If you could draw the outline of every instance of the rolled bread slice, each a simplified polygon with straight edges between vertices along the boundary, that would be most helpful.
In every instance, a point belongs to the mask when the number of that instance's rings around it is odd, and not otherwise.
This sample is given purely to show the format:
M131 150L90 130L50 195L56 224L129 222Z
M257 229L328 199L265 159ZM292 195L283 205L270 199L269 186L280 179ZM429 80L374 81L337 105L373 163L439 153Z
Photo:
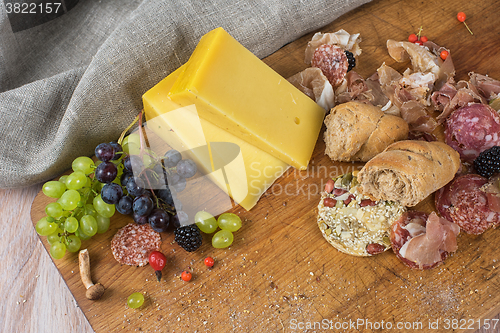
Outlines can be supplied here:
M358 180L360 184L359 191L373 200L389 200L396 201L407 207L415 206L429 195L445 185L453 179L460 166L460 156L454 149L442 142L431 142L407 140L391 144L384 151L368 161L358 174Z
M350 161L358 161L365 162L384 150L389 144L402 140L407 139L409 130L408 125L402 118L395 116L386 114L379 108L370 104L351 101L346 103L340 104L333 108L330 113L325 119L326 130L324 136L326 147L325 152L332 160L345 162Z

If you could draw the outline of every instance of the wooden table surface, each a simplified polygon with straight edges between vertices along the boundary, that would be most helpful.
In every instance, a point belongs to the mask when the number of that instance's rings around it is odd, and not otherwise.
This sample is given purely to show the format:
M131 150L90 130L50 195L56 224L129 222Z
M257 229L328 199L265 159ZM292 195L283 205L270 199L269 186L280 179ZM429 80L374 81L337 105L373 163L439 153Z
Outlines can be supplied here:
M0 249L2 257L0 264L0 294L3 299L0 303L0 332L55 332L59 331L82 332L93 332L92 328L83 314L35 232L30 217L30 208L34 198L41 188L39 184L27 188L8 190L0 190ZM433 32L429 17L434 17L436 26L442 21L449 25L449 20L442 19L443 15L460 11L477 14L468 16L467 23L477 33L486 25L481 19L497 21L497 16L487 14L493 12L499 13L500 1L492 1L473 2L448 0L416 3L402 0L401 11L387 11L383 8L393 8L396 1L380 0L361 7L358 11L367 14L373 13L373 21L384 22L393 30L400 31L399 36L381 36L379 41L364 41L367 49L381 46L386 38L403 38L412 32L416 32L424 20L428 24L424 27L427 35L432 38ZM450 36L439 35L443 45L455 37L468 38L467 34L456 33L460 28L454 24L448 28ZM471 54L477 55L477 59L471 59L471 66L481 68L478 59L489 60L498 59L497 54L482 54L475 49ZM490 42L499 44L500 27L495 33L491 35L495 38ZM347 22L354 17L348 14L336 22ZM459 63L456 70L467 70L469 64ZM499 328L492 330L483 328L476 332L500 332ZM286 322L282 331L292 331ZM403 19L410 17L413 21L407 22ZM287 74L285 69L282 69L283 75ZM270 62L276 60L270 57ZM429 7L437 11L432 12ZM497 314L496 319L500 318Z

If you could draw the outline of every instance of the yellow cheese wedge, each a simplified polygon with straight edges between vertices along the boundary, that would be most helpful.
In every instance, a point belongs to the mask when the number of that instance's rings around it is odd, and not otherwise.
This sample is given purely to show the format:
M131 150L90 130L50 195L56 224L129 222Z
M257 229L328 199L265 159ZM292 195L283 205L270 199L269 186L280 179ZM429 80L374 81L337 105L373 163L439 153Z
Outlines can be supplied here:
M168 98L168 93L184 68L182 66L148 91L143 96L144 111L146 115L147 127L153 131L173 148L182 152L188 150L204 174L208 175L215 184L230 196L246 210L250 210L257 202L263 193L285 172L289 165L207 121L197 116L195 105L181 107ZM208 154L206 149L202 148L208 145Z
M217 28L203 36L192 55L169 92L170 99L181 106L195 105L200 116L225 130L281 160L299 169L306 169L317 140L326 111L269 67L221 28Z

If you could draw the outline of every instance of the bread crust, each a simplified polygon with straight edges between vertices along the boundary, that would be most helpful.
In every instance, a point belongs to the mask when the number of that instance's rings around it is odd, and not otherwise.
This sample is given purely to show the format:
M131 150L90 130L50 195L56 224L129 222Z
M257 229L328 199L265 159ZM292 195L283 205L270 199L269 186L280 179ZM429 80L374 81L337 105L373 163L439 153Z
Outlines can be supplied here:
M360 184L359 191L373 200L390 200L399 202L408 207L415 206L429 195L445 185L453 179L460 166L460 156L453 148L442 142L430 142L410 140L406 140L391 144L384 151L368 161L358 174L358 180Z
M358 161L365 162L384 150L389 145L394 142L407 139L409 130L408 125L402 118L395 116L386 114L377 107L369 104L351 101L346 103L340 104L333 108L325 119L326 130L324 134L324 138L326 146L325 152L332 160L345 162L350 161Z

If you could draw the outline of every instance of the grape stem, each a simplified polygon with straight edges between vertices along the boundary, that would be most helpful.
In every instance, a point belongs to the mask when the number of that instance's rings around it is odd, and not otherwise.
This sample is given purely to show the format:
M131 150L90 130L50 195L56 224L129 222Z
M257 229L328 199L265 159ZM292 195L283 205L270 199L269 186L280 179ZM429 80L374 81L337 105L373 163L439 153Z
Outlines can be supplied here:
M141 110L141 111L136 117L132 123L122 132L119 138L117 143L121 145L126 134L135 124L136 122L142 118L143 110Z

